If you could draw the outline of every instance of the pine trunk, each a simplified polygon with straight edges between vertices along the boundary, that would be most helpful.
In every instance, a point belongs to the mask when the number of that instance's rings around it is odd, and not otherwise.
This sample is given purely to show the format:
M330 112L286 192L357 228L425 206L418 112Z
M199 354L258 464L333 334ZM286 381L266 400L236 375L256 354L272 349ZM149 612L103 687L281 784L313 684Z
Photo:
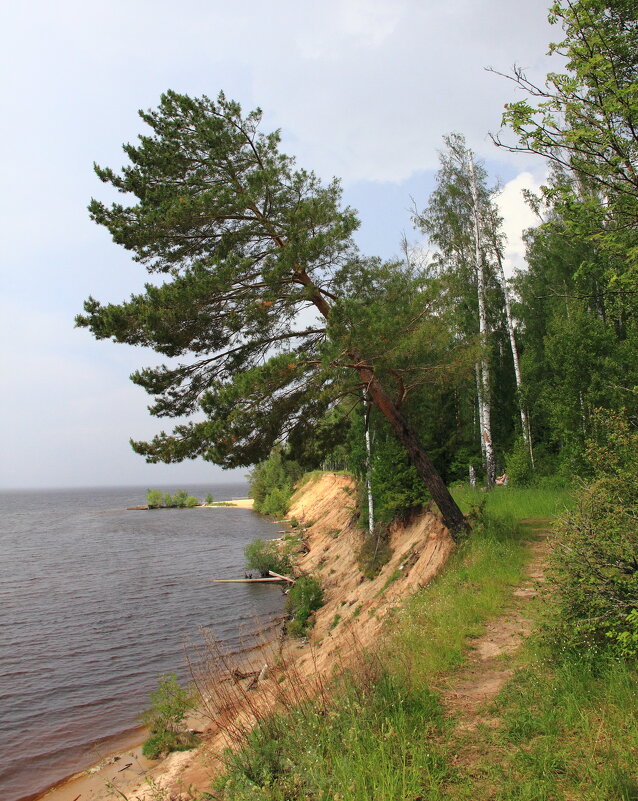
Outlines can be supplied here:
M420 444L414 432L371 370L366 367L358 367L357 371L366 384L367 391L377 407L388 421L395 435L405 448L412 463L424 482L440 511L445 524L455 538L468 527L461 511L426 453Z
M468 528L465 518L428 456L420 444L416 435L400 412L396 405L385 391L372 370L368 367L358 364L359 360L355 353L350 353L355 369L364 383L365 388L375 405L388 421L395 435L405 448L409 458L439 508L443 521L455 539ZM310 298L320 313L327 319L331 309L328 303L303 270L297 270L295 279L310 290Z

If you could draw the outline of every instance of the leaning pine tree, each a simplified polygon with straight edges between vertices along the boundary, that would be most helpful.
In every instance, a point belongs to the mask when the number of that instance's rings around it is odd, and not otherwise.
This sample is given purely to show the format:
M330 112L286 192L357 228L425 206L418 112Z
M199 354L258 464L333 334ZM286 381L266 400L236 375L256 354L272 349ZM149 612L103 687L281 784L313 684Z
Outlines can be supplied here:
M466 526L462 514L394 399L379 378L374 359L364 355L365 336L348 329L342 294L359 261L350 236L359 223L352 209L341 207L338 181L323 187L313 173L294 169L293 160L280 152L278 133L259 133L260 111L243 116L239 105L220 94L216 102L167 92L156 111L139 112L153 134L140 137L139 145L124 145L130 164L119 173L96 166L99 178L137 201L130 205L90 203L91 216L152 273L164 275L164 281L146 285L144 292L119 305L103 305L89 297L76 321L100 338L150 347L170 358L188 356L187 363L140 370L131 379L155 397L151 413L160 417L179 417L203 409L205 420L177 425L171 434L161 433L150 442L132 442L133 448L151 462L174 462L200 455L224 467L245 466L264 458L274 443L283 438L300 441L335 403L343 389L343 375L354 376L359 398L362 386L388 421L437 504L448 528L456 534ZM322 321L304 325L301 319Z

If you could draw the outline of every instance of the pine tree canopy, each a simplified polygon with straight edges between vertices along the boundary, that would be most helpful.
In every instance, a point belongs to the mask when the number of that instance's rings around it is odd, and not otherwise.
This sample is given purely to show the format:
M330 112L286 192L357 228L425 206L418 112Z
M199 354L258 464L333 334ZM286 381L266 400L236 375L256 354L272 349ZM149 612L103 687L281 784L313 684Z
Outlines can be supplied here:
M301 442L344 395L353 394L359 403L363 386L388 420L454 532L464 527L463 517L399 409L407 392L428 379L428 358L417 366L405 356L418 344L431 339L430 362L441 354L441 321L435 318L434 297L404 265L361 259L351 237L359 222L353 210L341 206L341 188L336 180L324 187L313 173L295 168L294 160L279 151L280 134L259 131L260 110L243 115L239 105L220 94L216 101L167 92L156 111L139 112L153 133L123 147L130 163L119 172L96 166L97 176L133 201L131 205L90 202L90 215L161 281L147 284L144 292L119 305L104 305L89 297L76 321L100 338L150 347L179 363L140 370L131 378L156 398L150 412L156 416L178 417L202 410L206 420L177 425L171 434L161 433L150 442L132 442L134 449L151 461L177 461L200 455L225 467L249 465L265 457L276 441ZM393 382L391 398L383 380Z

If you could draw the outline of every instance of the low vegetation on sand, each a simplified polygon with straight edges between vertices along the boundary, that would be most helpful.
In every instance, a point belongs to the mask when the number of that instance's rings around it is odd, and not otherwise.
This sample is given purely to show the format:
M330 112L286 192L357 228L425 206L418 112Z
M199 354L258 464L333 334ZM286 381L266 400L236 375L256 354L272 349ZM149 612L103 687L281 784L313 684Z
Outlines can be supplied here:
M184 721L188 712L196 706L197 698L193 692L181 687L174 673L160 676L158 688L150 695L150 706L141 716L142 723L149 727L150 733L143 746L143 754L150 759L157 759L170 752L188 750L198 744L198 738L186 728Z
M260 539L256 539L245 547L244 554L246 561L246 565L249 570L257 570L263 578L269 576L271 571L281 574L285 574L289 572L291 568L291 564L289 555L285 549L280 548L276 541L268 541Z
M149 509L168 508L193 508L199 505L197 497L190 495L183 489L177 490L173 497L169 492L163 493L159 490L149 489L147 492L147 504Z

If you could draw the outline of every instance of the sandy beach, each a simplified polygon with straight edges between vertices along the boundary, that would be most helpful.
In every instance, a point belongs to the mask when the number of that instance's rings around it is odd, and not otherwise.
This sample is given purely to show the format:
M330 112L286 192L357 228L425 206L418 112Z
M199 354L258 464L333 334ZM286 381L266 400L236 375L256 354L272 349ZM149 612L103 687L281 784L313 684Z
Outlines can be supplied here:
M212 505L209 506L203 505L194 508L209 509L230 508L234 507L244 509L253 509L254 500L251 498L244 499L234 499L228 502L220 502L221 505L216 506Z

